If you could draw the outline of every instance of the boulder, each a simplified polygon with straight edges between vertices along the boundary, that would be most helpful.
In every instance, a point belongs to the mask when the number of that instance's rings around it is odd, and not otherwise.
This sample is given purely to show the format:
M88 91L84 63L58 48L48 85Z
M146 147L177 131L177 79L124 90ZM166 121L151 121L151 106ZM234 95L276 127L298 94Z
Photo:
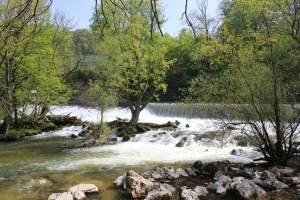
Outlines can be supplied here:
M154 184L152 190L148 193L145 199L146 200L155 200L162 199L160 200L166 199L170 199L172 195L172 192L170 190L174 191L173 192L177 191L173 187L167 184L161 185L161 184L157 182L155 183Z
M245 177L246 178L252 179L253 175L249 170L245 169L246 170L238 170L236 171L236 175Z
M206 196L208 193L207 189L205 187L199 186L197 186L192 190L197 193L198 197Z
M188 138L186 137L182 137L180 141L176 144L176 147L183 147L187 144Z
M217 190L218 185L215 184L211 182L207 185L207 189L215 191Z
M266 195L266 192L258 186L251 181L242 177L236 177L231 180L233 181L230 185L231 189L236 193L242 198L246 199L253 198L260 198Z
M284 183L294 186L299 185L300 183L300 177L283 177L285 178L280 178L280 180Z
M93 184L80 184L75 186L74 186L69 189L68 192L72 193L73 194L78 191L80 191L86 193L96 193L98 192L98 188Z
M201 173L203 165L203 163L199 160L197 161L192 165L191 169L196 173Z
M274 173L277 177L290 177L294 176L295 170L289 167L281 166L275 166L271 168L270 171L270 172Z
M187 168L186 171L187 172L189 176L194 177L196 177L196 175L194 171L190 168Z
M152 178L152 175L154 171L152 168L151 170L150 170L140 173L141 176L147 179Z
M126 179L126 187L127 193L130 193L134 199L139 198L145 198L147 195L152 189L154 184L151 181L144 178L140 177L127 176Z
M173 194L177 193L176 192L176 189L170 185L165 183L161 185L163 186L163 188L169 191Z
M118 187L122 187L124 183L126 177L126 173L125 173L121 176L117 177L115 181L114 180L114 184Z
M62 193L54 193L49 196L48 200L73 200L73 197L71 193L69 192L66 192Z
M82 200L86 199L85 193L80 191L78 191L73 194L74 200Z
M205 164L202 168L202 169L201 173L205 175L213 177L214 176L217 171L218 173L218 168L216 164L217 163L207 163L209 164Z
M179 174L176 172L175 172L173 167L171 166L167 166L165 167L161 167L163 168L157 167L155 168L152 174L152 178L159 179L167 178L170 179L175 179L179 177Z
M181 193L181 199L186 200L199 200L198 195L196 192L190 189L183 189Z
M179 168L175 170L175 171L180 175L178 176L189 177L189 173L188 175L183 169Z
M277 180L277 176L271 172L267 170L264 170L259 180L258 178L253 179L253 182L258 185L264 187L271 189L284 189L289 187L285 184Z
M216 192L218 195L222 195L226 194L226 189L222 186L219 185L217 188Z
M244 154L246 152L242 149L233 149L230 153L231 155L240 156Z

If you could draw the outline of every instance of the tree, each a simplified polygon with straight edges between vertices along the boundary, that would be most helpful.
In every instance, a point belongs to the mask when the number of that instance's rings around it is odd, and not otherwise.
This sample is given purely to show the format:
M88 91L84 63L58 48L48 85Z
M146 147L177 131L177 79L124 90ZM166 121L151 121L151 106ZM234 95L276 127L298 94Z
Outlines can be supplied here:
M1 133L7 134L12 120L13 96L13 89L17 81L15 78L17 72L24 58L28 42L37 34L41 31L40 23L41 21L39 18L46 16L52 1L34 0L27 1L0 1L1 13L1 20L0 39L1 37L0 46L0 61L1 71L5 71L3 85L3 94L1 98L1 102L6 112L6 117L4 118L4 122L1 128Z
M114 3L110 1L101 1L101 5L97 10L97 14L100 16L94 16L94 20L93 31L100 30L104 38L108 35L115 37L118 42L120 54L115 56L120 56L124 58L124 63L123 64L126 68L124 75L125 82L121 89L123 96L123 100L130 109L132 116L130 123L132 126L136 126L140 113L152 99L158 99L159 94L166 91L166 84L163 82L167 71L172 61L165 61L165 54L167 50L164 39L158 33L152 32L148 33L150 29L155 30L152 21L148 19L153 14L149 8L153 3L153 1L144 1L143 5L140 5L139 2L129 0L127 1L118 1ZM118 8L115 4L123 2L122 9ZM100 23L96 23L98 19Z
M295 152L294 149L298 147L297 139L299 138L300 111L297 105L297 101L299 96L299 76L300 72L299 63L299 45L294 41L294 38L277 31L287 16L283 16L286 10L278 10L277 2L271 1L260 1L252 0L250 1L239 0L232 2L228 17L225 15L221 30L222 39L221 50L226 59L226 66L217 77L211 76L206 73L193 80L189 89L190 95L190 100L198 102L210 102L226 103L234 114L234 118L224 113L223 125L232 125L241 127L242 133L246 134L251 142L256 148L272 165L286 165L289 158L293 156ZM243 29L239 31L232 31L231 26L240 19L243 15ZM214 65L219 65L217 56L209 61Z
M1 133L7 134L13 120L13 112L15 125L16 129L19 124L19 116L25 115L25 110L29 105L33 105L33 112L31 117L35 118L40 116L45 117L49 109L49 104L59 104L67 101L70 95L70 91L64 81L65 77L75 70L78 65L74 64L74 56L72 39L69 33L71 24L71 21L64 21L63 15L55 14L51 21L50 9L51 1L36 0L23 2L15 1L8 1L0 5L4 6L1 22L4 28L0 31L1 37L0 60L1 58L0 66L6 74L1 74L1 82L3 86L3 97L1 101L6 112L3 125L1 127Z
M96 65L93 70L95 79L89 81L89 93L96 103L97 106L99 106L100 116L100 121L99 128L94 135L95 139L98 140L100 136L106 134L107 129L104 123L104 112L112 106L116 106L118 102L119 92L124 80L122 76L124 72L124 67L123 65L124 61L119 51L119 46L118 42L116 38L107 36L99 45L97 49L98 54L97 56Z
M189 22L187 23L191 23L190 27L191 27L193 31L195 36L198 37L200 33L204 33L207 41L211 40L212 35L214 35L216 33L218 25L219 25L219 20L216 19L218 18L213 18L209 16L207 12L208 6L208 0L200 0L202 1L197 1L197 3L198 9L191 12L188 15Z

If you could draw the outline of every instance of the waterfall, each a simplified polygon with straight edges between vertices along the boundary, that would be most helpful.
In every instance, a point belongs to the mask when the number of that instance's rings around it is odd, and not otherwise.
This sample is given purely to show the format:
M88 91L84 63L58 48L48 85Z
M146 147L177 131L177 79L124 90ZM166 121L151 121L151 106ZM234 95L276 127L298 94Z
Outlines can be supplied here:
M232 114L231 109L233 105L211 104L195 104L173 103L149 103L147 106L151 114L164 117L179 117L188 118L209 119L216 119L233 117L233 112Z

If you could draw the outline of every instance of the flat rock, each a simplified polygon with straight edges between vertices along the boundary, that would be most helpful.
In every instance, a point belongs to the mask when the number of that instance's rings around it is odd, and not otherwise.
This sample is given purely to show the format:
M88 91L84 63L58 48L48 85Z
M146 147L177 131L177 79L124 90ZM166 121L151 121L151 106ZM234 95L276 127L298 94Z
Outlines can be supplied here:
M73 197L71 193L69 192L66 192L62 193L54 193L49 196L48 200L73 200Z
M72 193L72 194L78 191L80 191L86 193L97 193L99 191L97 187L93 184L80 184L75 186L74 186L69 189L68 192Z
M74 193L73 196L75 200L82 200L86 199L85 193L81 191L78 191Z

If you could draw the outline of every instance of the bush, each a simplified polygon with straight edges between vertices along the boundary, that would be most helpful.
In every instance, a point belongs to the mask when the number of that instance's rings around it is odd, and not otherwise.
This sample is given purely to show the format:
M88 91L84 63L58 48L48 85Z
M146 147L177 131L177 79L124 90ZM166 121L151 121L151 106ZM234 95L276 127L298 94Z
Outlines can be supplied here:
M105 137L111 134L112 130L111 129L108 125L107 123L103 123L101 127L101 124L95 124L92 126L92 130L91 135L97 140L101 138L101 137Z
M30 129L12 129L11 131L10 129L8 135L0 135L0 141L14 141L18 140L23 137L28 136L36 135L42 132L40 130Z
M122 137L126 135L131 135L135 133L137 133L137 129L131 126L127 126L119 132L117 134L118 137Z

